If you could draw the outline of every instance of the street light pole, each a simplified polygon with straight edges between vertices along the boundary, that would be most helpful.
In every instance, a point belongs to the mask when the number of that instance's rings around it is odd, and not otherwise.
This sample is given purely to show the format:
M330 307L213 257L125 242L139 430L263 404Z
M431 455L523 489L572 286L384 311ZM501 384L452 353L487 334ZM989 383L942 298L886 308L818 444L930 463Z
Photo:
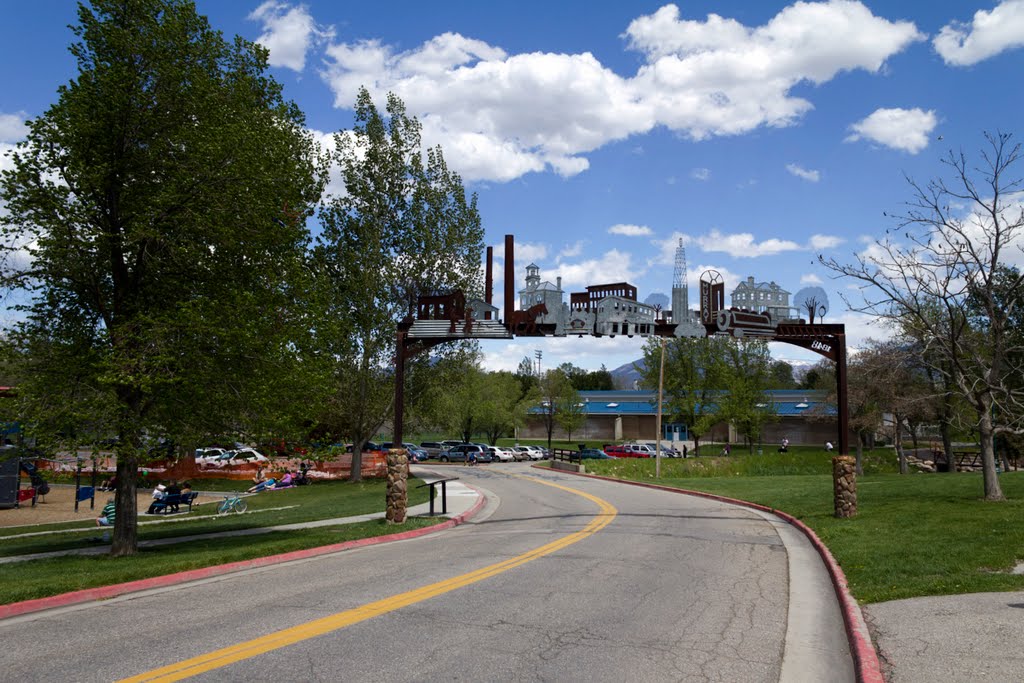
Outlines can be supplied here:
M660 345L661 349L657 403L656 432L657 430L656 445L656 478L660 478L660 466L662 443L662 413L663 391L664 364L665 348L665 337L660 337Z

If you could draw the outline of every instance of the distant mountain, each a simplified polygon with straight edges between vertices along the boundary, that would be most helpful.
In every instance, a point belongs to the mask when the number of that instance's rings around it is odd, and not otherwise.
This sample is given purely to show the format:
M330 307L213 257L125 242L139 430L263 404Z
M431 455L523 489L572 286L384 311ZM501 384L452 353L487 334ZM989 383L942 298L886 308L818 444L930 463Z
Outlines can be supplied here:
M636 388L636 384L641 378L641 371L646 367L643 357L632 362L624 364L610 371L614 385L617 389L630 390ZM807 371L819 361L802 359L780 358L774 360L782 360L792 366L794 378L799 382Z
M641 379L641 375L634 365L641 369L645 369L645 362L642 357L632 362L622 365L610 372L613 381L613 385L618 389L629 390L636 388L636 383Z

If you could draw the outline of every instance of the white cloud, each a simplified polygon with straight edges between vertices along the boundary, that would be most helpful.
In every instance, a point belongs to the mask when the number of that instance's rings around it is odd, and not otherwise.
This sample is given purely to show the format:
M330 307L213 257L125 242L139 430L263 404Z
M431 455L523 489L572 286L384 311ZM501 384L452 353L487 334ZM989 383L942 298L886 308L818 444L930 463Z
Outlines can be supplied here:
M528 357L536 366L535 350L542 350L541 369L545 371L567 362L588 370L597 370L603 365L611 370L642 357L643 340L638 337L631 338L618 334L614 338L607 336L600 338L585 336L581 338L574 336L562 338L520 338L499 346L490 343L481 345L483 368L492 371L504 370L514 372L524 357Z
M27 135L28 131L23 114L8 114L0 113L0 143L11 143L18 142Z
M395 92L422 122L425 143L443 145L448 163L468 180L490 179L506 181L530 172L549 170L568 177L588 169L587 154L613 141L645 133L660 125L694 139L746 133L759 127L791 125L812 106L807 100L790 96L791 89L803 82L824 83L842 71L858 69L877 72L888 58L922 37L911 22L891 22L873 15L861 2L848 0L815 3L798 2L780 12L764 26L750 27L710 14L705 21L681 20L675 4L631 22L624 35L629 48L641 51L645 62L633 76L622 77L601 64L592 54L528 53L508 56L501 48L453 32L439 35L412 49L400 51L375 39L333 44L328 47L322 76L334 92L336 107L351 108L360 85L367 85L378 104L386 91Z
M846 239L836 236L818 234L813 234L809 241L809 249L813 251L832 249L844 243Z
M648 236L653 234L653 231L648 227L629 224L617 224L608 228L607 232L610 234L614 234L626 236Z
M699 168L695 168L691 171L690 176L692 178L699 181L706 181L710 179L711 173L710 169L701 167Z
M0 171L13 169L14 167L13 155L16 149L15 145L4 142L0 142Z
M523 242L516 242L514 245L514 257L516 264L517 272L531 262L543 261L547 257L549 249L548 245ZM493 245L493 253L496 260L504 261L505 257L504 248L504 240L500 243Z
M785 165L788 172L795 176L810 182L818 182L820 179L820 172L816 170L811 170L805 169L798 165L793 163Z
M865 138L894 149L916 154L926 147L931 133L937 124L937 118L933 110L925 111L919 108L909 109L894 108L890 109L880 108L864 119L849 126L855 132L846 138L845 142L852 142Z
M625 33L630 46L644 53L649 62L641 68L633 82L657 113L660 122L695 139L744 133L761 126L788 126L813 107L807 100L789 95L792 88L802 82L825 83L843 71L861 69L877 73L888 58L923 37L911 22L891 22L873 15L861 2L846 0L814 3L798 2L784 9L763 26L749 27L711 13L706 21L680 20L678 7L670 4L632 22Z
M559 262L550 269L551 275L549 279L553 281L556 276L561 276L563 280L563 289L582 288L596 283L609 282L634 281L644 276L646 270L633 265L631 253L612 249L599 258L586 260L576 263Z
M947 64L958 66L969 66L1008 50L1024 46L1024 0L1005 0L990 11L978 10L970 23L954 21L946 25L932 41L934 48Z
M736 257L742 257L747 258L773 255L789 251L795 251L803 249L801 245L790 240L783 240L772 238L757 243L752 233L743 233L725 234L717 229L713 229L706 235L696 238L697 243L704 252L724 252Z
M261 22L263 33L254 41L269 49L269 62L271 66L285 67L300 72L304 69L307 52L313 47L334 38L335 33L333 27L318 26L305 5L293 6L286 2L266 0L248 16L249 20Z
M564 258L574 258L578 256L582 253L585 242L582 240L577 240L574 244L565 246L559 253L557 257L558 261Z
M820 285L824 282L820 277L814 274L804 274L800 279L800 285Z
M656 256L648 261L649 265L663 265L674 266L676 251L682 239L682 245L685 247L693 242L693 238L689 235L676 231L672 235L665 239L652 239L650 243L656 247Z

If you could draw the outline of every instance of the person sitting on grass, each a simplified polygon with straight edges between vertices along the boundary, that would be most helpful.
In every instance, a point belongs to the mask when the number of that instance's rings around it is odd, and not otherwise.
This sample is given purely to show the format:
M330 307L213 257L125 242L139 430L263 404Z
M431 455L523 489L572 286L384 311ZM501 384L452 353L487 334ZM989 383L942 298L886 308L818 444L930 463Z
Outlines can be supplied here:
M274 488L283 488L292 487L294 484L294 479L293 475L291 471L285 470L285 474L277 484L276 483Z
M102 510L100 515L96 520L96 526L105 528L102 540L105 542L110 540L110 535L109 528L114 526L116 513L116 506L113 498L110 498Z

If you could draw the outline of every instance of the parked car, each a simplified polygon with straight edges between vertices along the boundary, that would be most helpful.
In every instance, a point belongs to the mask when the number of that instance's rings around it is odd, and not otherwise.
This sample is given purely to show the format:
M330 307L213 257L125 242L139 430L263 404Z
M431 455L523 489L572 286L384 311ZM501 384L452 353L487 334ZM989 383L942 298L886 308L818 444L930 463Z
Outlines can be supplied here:
M487 448L487 452L491 457L492 461L508 462L512 462L516 459L510 450L502 447L491 446Z
M666 444L661 444L661 453L662 457L668 457L672 458L681 457L681 453L672 447ZM650 457L655 457L657 450L657 444L653 443L634 444L643 447L650 453Z
M428 458L436 458L443 449L440 442L432 441L425 441L420 443L420 448L426 452Z
M372 442L366 441L363 445L361 451L363 453L370 451L380 451L385 450L382 445ZM349 443L345 445L345 449L346 453L353 453L353 444Z
M269 458L252 448L246 447L227 451L211 462L206 464L218 467L223 467L251 463L264 463L269 462Z
M460 443L442 451L438 459L443 462L468 462L470 453L475 454L476 462L491 462L491 457L486 451L486 447L478 444L468 444Z
M225 449L217 447L207 447L205 448L197 448L195 452L195 462L200 465L206 464L210 464L222 457L227 451Z
M411 462L420 462L428 459L427 451L413 443L404 442L400 445L406 450ZM380 445L383 449L388 450L392 449L395 446L390 442L386 442Z
M229 460L229 464L239 464L259 462L268 462L269 458L252 448L241 448L232 452Z
M604 447L604 452L609 455L618 458L643 458L650 457L651 454L643 450L633 447L634 445L626 444L628 445L609 445Z
M528 454L530 460L542 460L548 457L545 450L538 446L529 445L525 446L517 446L516 449Z
M579 459L613 459L613 457L603 451L596 449L583 449L578 456Z

